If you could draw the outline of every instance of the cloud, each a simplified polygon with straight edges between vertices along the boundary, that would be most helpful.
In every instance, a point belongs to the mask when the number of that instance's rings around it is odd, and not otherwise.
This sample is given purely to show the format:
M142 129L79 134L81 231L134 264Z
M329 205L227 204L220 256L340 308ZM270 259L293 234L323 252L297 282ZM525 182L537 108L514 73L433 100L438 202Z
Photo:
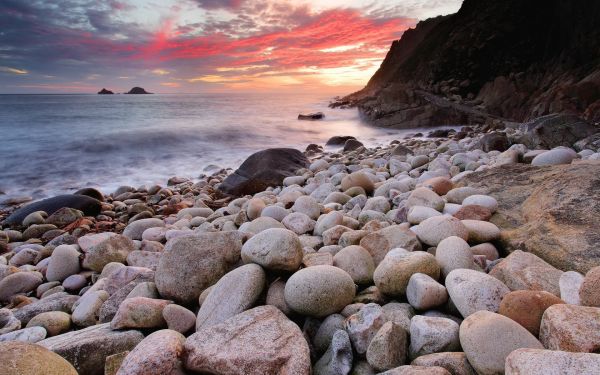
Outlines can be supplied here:
M232 8L238 8L245 0L196 0L200 7L207 9Z
M12 74L21 75L25 75L29 73L27 70L14 68L4 66L0 66L0 72L10 73Z
M167 70L163 69L156 69L152 70L152 73L156 75L164 76L165 75L169 75L171 72Z

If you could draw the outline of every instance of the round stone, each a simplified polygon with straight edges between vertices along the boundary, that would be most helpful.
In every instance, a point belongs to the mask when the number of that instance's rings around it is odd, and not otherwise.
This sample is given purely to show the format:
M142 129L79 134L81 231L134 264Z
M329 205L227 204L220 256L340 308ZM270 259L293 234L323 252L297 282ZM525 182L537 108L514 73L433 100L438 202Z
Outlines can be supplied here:
M76 274L69 276L63 281L62 285L65 289L66 290L70 292L76 292L80 290L86 286L87 285L87 281L86 277L80 274Z
M462 206L475 205L482 206L488 209L492 213L496 212L498 207L498 203L496 199L490 196L486 195L479 194L475 194L467 197L462 201Z
M444 208L445 202L440 196L430 189L424 187L420 187L413 190L408 199L405 205L409 208L416 206L420 206L432 208L439 212L441 212Z
M62 281L72 275L77 274L80 270L80 264L79 260L80 254L76 249L76 248L70 245L61 245L56 247L52 253L46 272L46 277L48 281Z
M556 148L545 152L544 152L534 157L531 164L535 166L543 166L565 164L569 164L578 156L574 150L567 148Z
M469 242L474 243L482 243L494 241L500 238L500 229L494 224L489 222L477 220L461 220L462 224L466 227L469 233L468 236Z
M412 231L416 234L420 241L430 246L436 246L444 239L453 236L459 237L466 241L469 233L466 227L462 223L461 221L453 217L447 216L434 216L423 221L418 225L411 228Z
M371 255L367 250L360 246L353 245L344 248L334 255L333 260L333 265L346 271L352 278L356 284L368 284L372 283L375 266Z
M470 246L463 238L452 236L441 241L436 248L435 257L441 268L442 274L445 278L452 270L459 269L473 269L473 255Z
M182 306L174 304L168 304L163 310L163 317L166 322L169 329L181 333L185 333L191 330L195 326L196 320L196 316L193 312Z
M440 275L440 268L433 255L425 252L415 251L417 252L410 252L403 249L394 249L389 252L375 270L373 275L374 281L380 292L389 296L398 297L404 296L411 276L416 273L423 273L437 280Z
M342 179L341 184L342 191L345 191L353 187L359 187L364 189L368 194L373 192L374 188L374 184L370 177L369 177L367 173L358 171L360 172L355 172L350 174L346 176Z
M285 300L289 307L296 312L305 315L317 317L323 317L341 311L344 307L352 302L356 292L355 285L350 275L341 269L336 267L323 265L306 268L296 272L287 281L284 292Z
M137 220L129 224L123 231L123 235L133 240L142 240L142 235L144 231L150 228L157 227L164 227L165 223L161 219L153 218L147 218L143 219Z
M434 307L442 305L446 303L448 299L448 294L445 287L429 276L421 273L415 273L410 277L406 293L408 302L416 309L425 311Z
M64 312L60 311L52 311L39 314L33 317L28 323L26 327L28 328L33 327L42 327L46 329L48 336L53 336L58 335L65 332L69 330L71 326L71 319L70 315Z
M313 231L315 226L316 222L307 215L303 213L299 212L294 212L289 214L283 218L282 223L286 228L292 231L298 235L300 235L311 232Z
M484 375L503 374L505 367L505 360L512 351L523 348L543 349L542 344L530 332L514 321L502 315L487 311L478 311L465 319L460 327L459 335L461 345L470 363L478 374Z
M320 215L321 210L318 202L313 198L309 196L299 196L296 200L291 208L292 212L296 212L305 214L310 218L314 220L318 219Z
M300 241L295 233L287 229L272 228L261 232L255 235L251 238L243 245L241 253L242 260L246 263L253 262L271 270L294 271L298 269L302 262L303 253Z
M438 211L430 207L420 206L413 206L408 210L407 221L411 224L418 224L427 219L431 217L437 216L441 216L443 214Z
M152 375L175 374L180 373L182 368L181 357L184 351L185 336L178 332L168 329L164 329L155 332L149 335L140 342L124 359L116 375Z
M538 337L541 322L544 311L549 307L555 304L559 304L564 303L561 299L546 291L522 290L513 291L505 295L499 307L498 313L512 319L520 324L535 336Z
M511 291L506 285L499 280L482 272L466 269L455 269L449 273L445 280L445 284L449 295L452 301L463 317L467 317L478 311L483 310L494 312L498 312L502 298Z
M247 217L251 220L253 220L261 216L261 212L266 206L265 202L262 199L258 198L253 198L248 201L248 203L246 211Z
M7 375L78 375L78 373L70 363L57 354L39 345L13 341L0 343L0 373Z

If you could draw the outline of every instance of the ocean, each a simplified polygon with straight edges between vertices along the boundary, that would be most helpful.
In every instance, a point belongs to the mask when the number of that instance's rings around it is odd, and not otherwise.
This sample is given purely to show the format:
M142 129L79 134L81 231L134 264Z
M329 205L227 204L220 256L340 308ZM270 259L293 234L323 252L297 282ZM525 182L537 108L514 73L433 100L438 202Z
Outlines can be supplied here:
M204 173L206 168L212 166L236 168L247 156L259 150L271 147L291 147L303 150L310 143L324 144L333 135L352 135L369 146L388 143L416 131L381 129L372 127L360 119L357 109L331 109L327 106L332 97L298 94L155 94L151 95L0 95L0 192L0 202L9 197L31 196L35 199L73 191L82 187L97 187L106 195L122 185L165 184L170 176L195 178ZM298 113L324 111L325 119L321 121L298 121Z

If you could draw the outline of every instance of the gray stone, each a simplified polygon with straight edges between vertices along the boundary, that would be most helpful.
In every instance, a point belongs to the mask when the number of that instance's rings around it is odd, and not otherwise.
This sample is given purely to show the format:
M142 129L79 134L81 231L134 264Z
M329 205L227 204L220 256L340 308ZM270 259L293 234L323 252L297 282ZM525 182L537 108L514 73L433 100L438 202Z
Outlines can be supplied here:
M452 236L456 236L466 240L468 239L468 230L462 223L460 220L449 216L434 216L423 221L418 225L411 228L411 229L417 236L421 242L431 246L436 246L444 239Z
M45 328L38 326L30 327L17 330L0 335L0 342L16 341L23 342L32 343L36 343L46 338L47 332Z
M483 310L494 312L498 312L503 296L510 292L509 288L497 279L482 272L465 269L457 269L450 272L446 278L445 285L452 301L461 314L465 318L478 311Z
M365 355L371 341L376 334L386 321L386 316L381 306L371 303L366 305L357 312L346 319L345 328L348 333L354 349L360 355Z
M252 262L260 265L268 269L283 271L294 271L298 269L302 262L303 253L300 241L295 233L286 229L273 228L265 230L255 235L251 238L242 246L241 255L242 260L246 263Z
M435 279L439 279L440 269L433 255L425 252L409 252L403 249L395 249L390 251L376 269L373 276L375 284L381 293L390 296L405 296L407 286L412 275L416 273L423 273L430 276Z
M46 277L48 281L62 281L72 275L77 274L80 270L79 253L73 245L60 245L53 250L46 272Z
M366 354L367 361L375 370L382 371L388 370L405 364L408 343L407 332L399 325L388 320L378 331L369 344Z
M410 357L414 359L420 356L440 352L460 351L459 332L459 325L455 322L449 319L437 317L429 317L418 315L412 318L410 330L410 345L409 349Z
M343 330L337 330L333 335L330 346L322 357L315 363L313 375L347 375L352 368L353 358L352 348L348 334Z
M154 218L147 218L143 219L137 220L129 224L123 231L123 235L133 240L142 240L142 235L144 231L150 228L159 227L163 227L166 225L162 220Z

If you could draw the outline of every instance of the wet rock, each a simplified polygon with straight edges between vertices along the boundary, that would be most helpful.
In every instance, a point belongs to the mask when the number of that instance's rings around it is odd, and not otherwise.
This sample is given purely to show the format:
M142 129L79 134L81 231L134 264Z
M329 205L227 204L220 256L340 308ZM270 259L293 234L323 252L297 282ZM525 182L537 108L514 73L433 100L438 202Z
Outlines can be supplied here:
M247 311L230 318L224 322L198 331L186 340L184 362L186 369L198 372L213 372L230 374L249 375L275 374L280 373L306 375L310 374L310 357L308 345L299 328L285 317L277 308L270 306L262 306Z
M85 216L95 216L99 214L101 210L101 202L93 198L82 195L62 195L31 203L17 210L5 219L4 223L8 225L20 225L25 217L31 213L38 211L43 211L50 215L62 208L67 207L82 211Z
M265 190L268 186L277 186L282 184L284 178L291 176L299 169L308 167L309 163L305 156L299 151L294 149L278 148L272 148L255 153L248 157L235 172L227 177L219 186L219 190L227 194L241 196L241 195L252 194Z

